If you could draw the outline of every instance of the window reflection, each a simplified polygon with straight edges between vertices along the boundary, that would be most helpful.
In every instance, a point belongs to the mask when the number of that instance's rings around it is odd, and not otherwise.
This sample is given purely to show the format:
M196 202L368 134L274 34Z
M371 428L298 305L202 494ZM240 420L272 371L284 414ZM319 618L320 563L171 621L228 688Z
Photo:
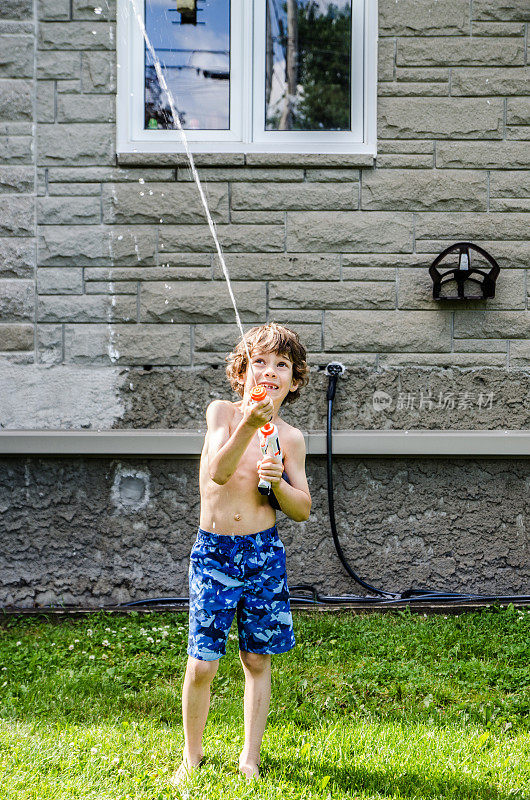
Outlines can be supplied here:
M267 0L266 5L265 122L266 130L286 131L293 130L351 130L351 0Z
M173 95L182 125L185 129L212 129L225 130L230 128L230 0L145 0L145 20L146 30L161 64L168 87ZM145 129L174 128L169 104L159 85L151 55L145 47Z

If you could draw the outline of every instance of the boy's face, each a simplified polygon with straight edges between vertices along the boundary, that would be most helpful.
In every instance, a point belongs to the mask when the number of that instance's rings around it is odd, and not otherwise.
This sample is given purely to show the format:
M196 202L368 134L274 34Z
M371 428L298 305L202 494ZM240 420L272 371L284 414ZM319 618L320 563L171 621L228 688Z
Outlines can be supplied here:
M297 382L293 380L293 365L290 359L286 356L273 351L267 352L255 349L251 354L251 362L256 382L265 387L277 410L290 391L295 391L298 386ZM254 381L251 369L247 369L244 379L244 393L248 396L254 386Z

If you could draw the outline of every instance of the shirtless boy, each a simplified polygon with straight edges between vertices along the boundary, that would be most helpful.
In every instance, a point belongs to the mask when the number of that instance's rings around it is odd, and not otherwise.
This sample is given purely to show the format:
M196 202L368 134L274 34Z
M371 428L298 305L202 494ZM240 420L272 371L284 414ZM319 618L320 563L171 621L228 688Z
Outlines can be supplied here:
M302 433L278 417L282 403L295 401L308 378L305 349L293 331L272 322L252 329L246 335L252 366L249 370L243 341L228 356L227 376L242 399L238 402L215 400L206 409L207 429L200 465L201 510L199 531L190 555L189 584L190 607L188 657L182 696L184 736L183 762L170 781L179 786L203 758L202 739L210 703L210 685L226 648L226 641L233 618L237 612L240 658L245 676L244 715L245 742L239 760L239 770L248 780L259 777L260 749L266 723L271 693L271 655L286 652L295 646L285 566L285 550L275 525L276 513L269 497L258 493L257 485L260 477L270 482L278 505L287 516L296 521L308 520L311 500L305 473L305 445ZM258 429L270 420L276 425L284 458L283 466L271 457L262 457L258 439ZM266 388L267 397L254 405L250 398L254 380Z

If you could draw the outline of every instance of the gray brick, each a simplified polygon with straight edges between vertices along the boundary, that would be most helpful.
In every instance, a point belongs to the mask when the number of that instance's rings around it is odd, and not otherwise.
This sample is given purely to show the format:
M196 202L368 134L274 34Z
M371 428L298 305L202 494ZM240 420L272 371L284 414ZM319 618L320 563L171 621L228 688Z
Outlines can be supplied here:
M34 340L34 336L33 325L18 323L10 324L0 323L0 352L26 351L33 350Z
M37 53L37 78L45 80L68 80L80 78L81 72L81 54L77 52L61 51L43 51L39 50Z
M389 96L449 96L449 82L445 83L413 82L398 82L380 84L378 91L378 97Z
M275 321L286 325L297 326L304 323L309 323L322 325L323 312L318 309L309 310L291 309L275 309L269 312L269 317L271 321Z
M518 23L486 22L474 21L472 24L472 36L517 36L524 37L525 28L523 23Z
M58 96L57 107L57 118L58 122L113 122L115 119L115 97L112 95L93 95L80 98L79 95L62 94Z
M34 273L35 257L35 244L34 239L12 238L0 239L0 278L32 278Z
M506 126L506 140L526 141L530 140L530 126L522 126L519 125L515 126Z
M2 200L2 213L0 216L0 236L26 236L34 234L35 216L35 202L32 197L8 196Z
M96 183L50 183L48 180L48 192L50 196L101 196L101 185Z
M38 361L49 366L62 363L63 359L62 352L62 324L42 324L36 326L36 333Z
M437 139L454 138L502 138L503 106L502 100L455 98L395 98L385 97L379 99L378 108L379 123L378 134L382 138L418 138L429 137Z
M234 324L215 325L199 324L195 328L195 334L194 339L196 356L194 362L200 362L202 352L212 352L221 353L223 358L227 351L227 343L232 342L237 334ZM321 340L321 324L301 324L297 320L296 330L305 346L314 350L320 350ZM281 324L294 326L294 322L285 319ZM275 312L271 312L270 317L271 321L277 321ZM252 326L247 324L243 326L245 331Z
M233 315L233 308L227 289L216 282L142 282L140 289L140 322L170 322L172 318L176 322L224 322ZM265 317L265 284L260 282L236 282L232 284L241 317L244 321L262 321Z
M284 250L285 227L277 225L217 225L217 232L224 252L272 252ZM193 225L168 226L164 225L160 230L160 243L164 252L178 251L183 252L215 252L215 246L208 227Z
M276 224L285 225L285 212L280 210L276 211L241 211L232 209L230 212L230 222L238 224Z
M338 281L340 277L340 256L336 254L317 255L309 254L261 254L257 255L250 253L245 255L233 254L227 260L227 265L232 279L247 280L277 280ZM216 255L214 272L215 278L224 280L223 273Z
M16 35L0 35L0 77L7 78L33 78L33 73L34 41L32 36Z
M434 159L433 155L408 154L383 154L377 156L376 164L379 169L401 169L405 168L416 169L430 168L434 166Z
M444 37L436 37L424 38L416 38L398 40L397 51L397 66L444 66L448 65L461 66L487 66L493 63L499 66L515 66L524 64L524 40L509 38L480 38L476 39L471 37L452 39Z
M51 125L42 124L38 128L38 149L39 165L75 164L73 165L112 164L114 160L114 129L113 125L93 123L89 124Z
M39 230L38 251L38 263L42 266L76 266L96 264L101 266L128 265L139 266L143 264L153 264L156 247L156 230L145 226L139 232L137 229L117 226L112 228L101 226L84 226L41 226Z
M172 181L174 177L174 170L168 169L126 169L106 166L108 167L57 167L48 169L48 177L49 183L71 183L76 182L80 183L105 182L133 182L138 183L140 178L146 182L153 181Z
M458 367L462 368L469 367L506 367L506 355L494 353L475 353L471 354L450 352L446 354L438 352L420 353L412 353L390 353L380 354L378 363L380 367L401 367L405 366L416 367L422 366L445 367ZM341 360L345 361L342 355Z
M530 338L530 313L523 311L486 311L456 311L454 315L454 336L460 338L470 337L483 339L490 338Z
M391 268L384 268L368 266L362 267L357 266L353 267L343 267L342 274L342 281L370 282L375 281L386 282L384 281L395 283L396 270ZM394 307L394 302L391 306Z
M507 118L506 120L508 125L530 125L530 98L507 99ZM530 82L530 70L527 75L526 92L520 92L523 93L530 94L530 90L529 86Z
M529 71L524 68L515 68L510 69L488 68L482 69L466 68L453 70L452 75L451 89L452 95L469 95L473 96L482 95L492 96L497 95L520 95L530 94L529 82Z
M37 271L37 290L39 295L54 294L73 294L80 295L83 291L83 283L82 268L57 267L43 268L39 267Z
M0 166L0 193L5 193L14 192L18 194L29 193L34 191L34 171L33 167L19 166Z
M65 361L69 363L86 364L112 364L138 366L148 363L154 365L190 365L190 334L188 325L128 325L114 324L112 325L65 325Z
M396 78L398 82L402 81L412 83L431 82L429 83L439 82L444 84L448 83L449 77L449 68L433 67L429 68L423 67L407 67L399 66L396 71Z
M32 82L24 80L9 79L5 80L0 80L0 120L22 120L26 119L31 120L33 115L32 96Z
M136 322L137 304L136 297L124 296L111 297L106 295L51 295L38 297L38 322L74 322L78 323L87 322Z
M44 22L39 25L39 35L38 40L40 49L61 50L114 50L116 41L115 34L115 25L103 22Z
M395 252L412 252L412 214L401 214L382 212L287 212L287 250L294 252Z
M425 0L401 0L397 2L393 0L380 0L379 7L379 35L385 36L391 34L402 36L424 34L446 35L468 33L470 24L469 7L467 0L437 0L437 2L425 2Z
M99 20L116 20L116 0L107 0L101 5L95 0L73 0L72 5L73 19Z
M28 20L4 20L0 15L0 34L23 35L28 34L33 36L35 31L33 22Z
M487 210L487 176L485 172L461 172L457 170L444 171L431 169L425 170L385 170L377 169L363 173L362 194L362 208L372 210L440 210L447 209L468 211L473 210Z
M163 221L168 224L199 224L206 225L206 217L196 185L172 183L128 184L108 184L103 186L103 201L104 221L110 223L158 223ZM203 186L208 201L211 215L215 222L228 223L228 190L225 184L214 183Z
M33 0L2 0L2 4L0 6L0 19L11 19L15 20L26 19L31 19L33 16Z
M33 123L26 121L0 121L0 136L12 136L14 137L31 136L33 132Z
M81 56L82 62L81 76L83 92L90 93L92 92L114 94L116 90L116 62L114 53L90 52L83 52Z
M200 266L176 267L162 265L157 267L144 266L140 267L123 267L119 268L105 267L88 267L84 269L86 285L84 289L88 292L90 283L103 281L110 282L117 288L119 283L142 280L160 281L191 280L211 280L211 270Z
M394 79L395 57L395 43L394 39L385 39L381 38L378 43L378 82L392 81Z
M109 294L113 295L118 294L137 295L138 286L137 282L131 281L124 281L117 283L111 282L101 282L93 281L85 285L85 290L86 294Z
M304 169L275 169L244 167L199 167L198 172L201 182L225 181L236 182L244 181L249 182L281 182L304 181ZM190 169L185 167L177 167L177 179L180 181L192 181L194 180Z
M530 21L530 8L528 4L528 0L474 0L473 5L473 18L478 20L482 19L486 20L505 21Z
M451 312L435 311L366 311L326 311L325 332L324 340L326 349L333 351L380 352L405 351L418 352L446 352L451 350Z
M315 283L287 281L276 282L269 285L269 305L271 309L284 308L314 309L316 304L321 309L386 309L395 307L395 291L393 283L379 281L371 282L325 282Z
M37 200L37 217L40 225L65 225L96 224L100 222L100 197L42 197Z
M447 143L443 142L437 146L436 157L436 167L499 169L528 169L530 165L530 154L528 145L518 142L463 142Z
M294 184L269 183L249 184L236 184L232 187L231 200L231 206L235 209L262 209L311 210L356 209L358 204L358 188L350 183L342 184L335 184L304 183Z
M510 366L513 368L525 368L527 369L530 362L530 342L525 339L521 340L512 340L510 343Z
M434 151L434 143L430 141L413 140L409 141L405 140L401 140L381 139L378 143L378 156L381 154L428 154L432 155Z
M482 240L525 240L528 235L528 217L524 214L517 214L505 215L501 213L470 213L466 214L452 213L436 213L422 212L417 215L416 224L416 239L441 239L468 240L480 242Z
M356 169L305 169L305 177L308 182L359 182L360 171Z
M490 194L492 198L498 197L503 198L526 198L530 197L530 172L526 171L492 171L490 175Z
M472 310L479 310L486 307L490 309L525 309L526 303L524 270L515 270L503 269L497 281L495 297L482 301L443 301L443 309L454 309L462 312L465 308ZM432 281L427 269L410 268L399 269L398 290L398 308L403 309L431 309L436 304L432 297ZM480 295L479 287L469 286L468 292ZM451 295L457 290L454 285L450 290Z
M508 345L506 340L498 339L474 339L470 338L461 340L455 338L453 343L455 352L471 352L475 353L480 352L488 352L507 353Z
M56 86L56 90L58 95L65 93L75 94L79 95L82 91L81 82L80 78L75 80L58 80Z
M42 123L53 123L55 120L55 81L39 81L37 83L37 122Z
M361 280L366 278L352 276L361 273L369 273L368 280L395 280L396 267L413 266L421 266L427 268L432 260L425 254L420 255L411 253L405 254L384 254L371 254L367 255L361 254L346 255L342 256L343 272L343 280L353 279ZM377 277L380 273L381 277Z
M39 21L44 20L52 20L57 21L70 19L70 0L38 0L38 17Z
M515 212L530 212L530 198L512 199L500 198L502 199L491 199L490 204L490 211Z
M4 279L0 281L0 321L5 322L29 320L33 320L34 316L34 295L35 291L34 282L30 280L8 279Z

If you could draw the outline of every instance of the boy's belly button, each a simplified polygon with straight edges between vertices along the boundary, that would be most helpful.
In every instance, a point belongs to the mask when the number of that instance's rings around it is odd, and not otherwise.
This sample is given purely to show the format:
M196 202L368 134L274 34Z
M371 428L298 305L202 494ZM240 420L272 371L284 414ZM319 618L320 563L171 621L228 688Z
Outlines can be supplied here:
M237 513L235 514L234 515L234 520L239 521L241 518L241 514Z

